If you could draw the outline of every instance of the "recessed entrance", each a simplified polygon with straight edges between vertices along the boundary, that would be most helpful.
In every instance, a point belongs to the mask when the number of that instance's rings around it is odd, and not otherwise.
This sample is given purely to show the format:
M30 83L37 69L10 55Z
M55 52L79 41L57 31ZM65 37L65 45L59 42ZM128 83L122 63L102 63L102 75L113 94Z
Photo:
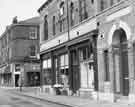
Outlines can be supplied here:
M128 61L128 50L127 37L125 31L121 28L119 29L118 29L114 32L112 40L113 53L114 63L114 78L115 82L114 83L115 89L115 93L119 94L118 93L124 96L128 96L129 92L129 77L128 79L129 74Z
M15 77L15 87L18 87L19 85L19 74L16 74Z

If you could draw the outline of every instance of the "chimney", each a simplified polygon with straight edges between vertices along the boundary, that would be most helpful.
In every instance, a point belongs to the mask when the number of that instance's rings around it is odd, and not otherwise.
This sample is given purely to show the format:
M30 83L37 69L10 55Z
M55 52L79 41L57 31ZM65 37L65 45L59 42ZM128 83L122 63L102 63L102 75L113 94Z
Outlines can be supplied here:
M16 15L13 19L12 24L17 24L18 22L17 17Z

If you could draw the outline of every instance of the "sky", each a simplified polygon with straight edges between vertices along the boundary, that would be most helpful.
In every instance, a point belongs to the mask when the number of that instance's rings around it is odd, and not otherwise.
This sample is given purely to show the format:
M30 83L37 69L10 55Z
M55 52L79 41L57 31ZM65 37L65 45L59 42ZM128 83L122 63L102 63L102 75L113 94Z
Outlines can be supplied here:
M46 0L0 0L0 36L5 30L6 26L11 24L12 23L12 19L16 16L18 17L18 21L24 20L32 17L37 16L39 15L37 11L39 8Z

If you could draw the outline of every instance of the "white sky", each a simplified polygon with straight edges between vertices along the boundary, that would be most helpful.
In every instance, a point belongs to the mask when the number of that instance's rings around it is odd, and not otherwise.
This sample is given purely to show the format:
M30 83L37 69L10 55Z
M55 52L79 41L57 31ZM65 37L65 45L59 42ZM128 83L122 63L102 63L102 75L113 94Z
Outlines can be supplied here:
M6 26L11 24L12 22L13 17L16 16L17 16L19 21L22 20L23 20L39 15L37 11L38 9L46 0L0 0L0 36L5 30Z

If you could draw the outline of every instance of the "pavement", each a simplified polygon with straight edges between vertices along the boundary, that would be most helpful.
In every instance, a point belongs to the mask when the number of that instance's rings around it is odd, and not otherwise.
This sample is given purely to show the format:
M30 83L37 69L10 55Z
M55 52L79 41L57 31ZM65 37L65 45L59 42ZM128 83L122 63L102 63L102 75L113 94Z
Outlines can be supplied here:
M117 103L105 102L92 100L87 98L83 98L74 96L68 96L56 95L52 95L41 92L39 87L27 88L29 87L25 88L27 87L24 88L24 86L21 92L20 92L19 88L9 88L7 89L17 94L19 94L25 96L30 97L44 101L53 102L53 103L60 104L71 107L91 107L89 106L96 107L135 107L135 104L130 104L118 102Z

